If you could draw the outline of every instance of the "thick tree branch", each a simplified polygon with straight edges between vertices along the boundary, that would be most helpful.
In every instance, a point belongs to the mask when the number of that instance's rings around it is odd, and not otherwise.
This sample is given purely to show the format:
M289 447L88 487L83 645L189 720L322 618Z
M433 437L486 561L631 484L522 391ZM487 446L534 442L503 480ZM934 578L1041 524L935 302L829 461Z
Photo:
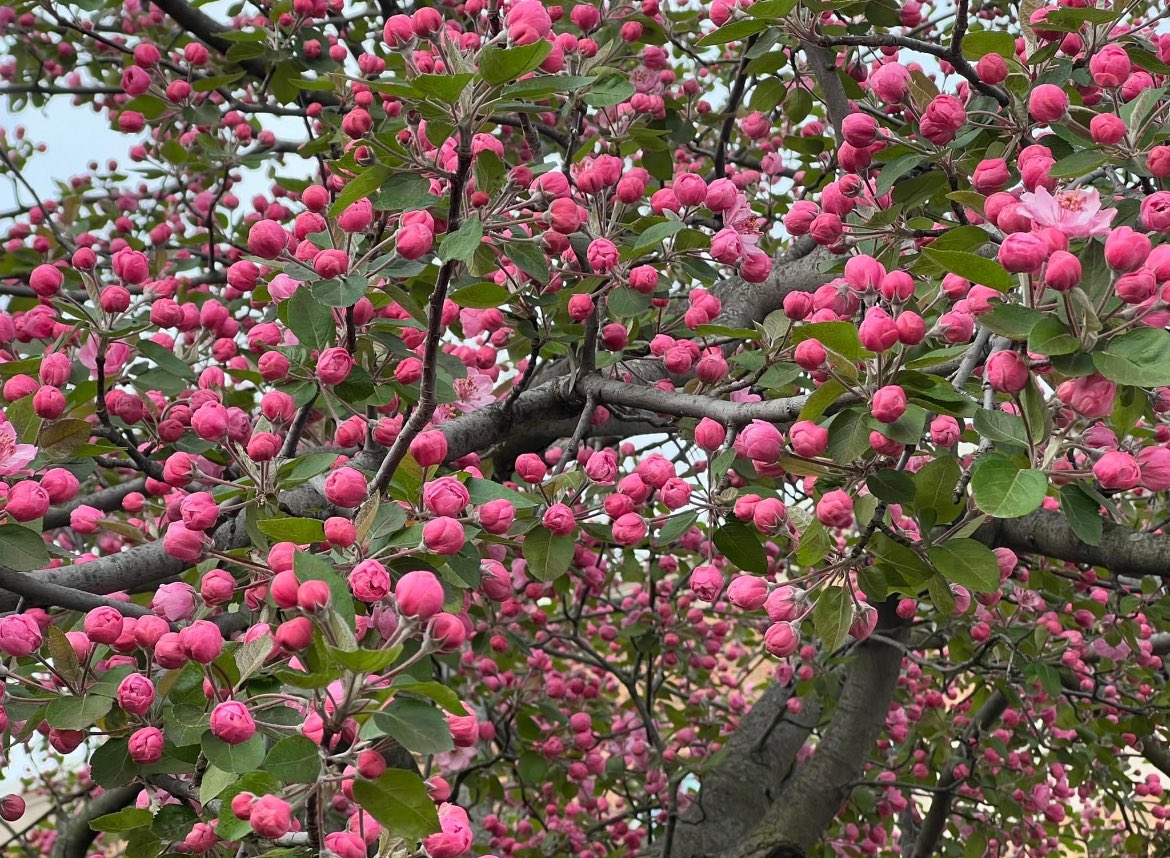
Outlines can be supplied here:
M724 849L724 858L774 858L779 855L800 858L816 843L837 814L870 757L885 722L889 704L897 685L902 659L902 647L889 642L885 638L901 643L908 631L893 613L893 606L887 603L881 606L879 628L885 632L880 640L868 639L857 646L843 685L836 710L812 757L798 768L777 799L763 816L758 826L739 842Z
M92 843L98 833L90 828L90 822L102 816L116 812L132 803L141 790L139 786L126 786L108 790L85 803L77 813L70 815L68 819L58 818L60 828L52 852L52 858L85 858Z
M813 701L808 701L798 716L789 715L786 708L792 689L774 683L768 688L743 719L718 763L700 775L701 789L697 799L682 815L677 825L670 858L695 858L716 854L755 825L777 798L791 773L795 759L820 717L820 707Z

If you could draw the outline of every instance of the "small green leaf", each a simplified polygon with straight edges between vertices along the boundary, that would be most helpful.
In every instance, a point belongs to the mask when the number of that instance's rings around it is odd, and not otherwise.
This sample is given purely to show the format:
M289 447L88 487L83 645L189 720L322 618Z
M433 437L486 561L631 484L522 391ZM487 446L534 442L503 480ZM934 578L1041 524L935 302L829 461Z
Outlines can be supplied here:
M355 800L379 822L399 837L415 840L440 830L437 811L422 779L418 774L401 769L389 769L375 781L360 779L355 780L353 790Z
M265 758L263 768L272 774L283 783L308 784L314 783L320 776L321 768L320 749L314 742L304 736L294 735L280 740L274 745Z
M1094 364L1101 375L1117 383L1149 388L1170 385L1170 332L1157 328L1144 327L1106 340L1092 353Z
M277 541L287 541L301 544L321 542L325 539L323 523L319 520L306 518L273 518L260 521L258 526L266 535Z
M1029 333L1028 342L1028 350L1040 355L1051 356L1070 354L1075 353L1080 347L1080 342L1057 317L1048 315L1038 321Z
M0 526L0 563L19 572L29 572L46 567L50 561L50 555L41 534L21 525L10 523Z
M125 808L117 812L104 815L92 820L89 825L92 830L102 832L124 832L139 828L148 827L154 818L148 809L132 807L134 808Z
M523 552L529 574L540 581L552 582L566 573L573 558L575 542L571 535L555 535L544 527L539 525L528 533L523 544Z
M1035 511L1041 504L1046 496L1048 483L1046 476L1040 471L1020 468L1015 462L1003 455L991 453L980 459L973 467L971 486L976 505L980 510L996 518L1017 518Z
M437 754L451 750L454 746L450 731L445 716L434 706L420 700L405 697L394 699L386 709L375 713L373 719L378 728L393 738L407 750L422 754Z
M498 85L514 82L518 78L537 69L546 58L553 47L547 40L539 40L531 44L503 49L490 45L481 50L479 58L479 73L489 84Z
M244 742L232 745L207 732L202 739L202 749L209 762L226 772L243 774L259 769L265 757L265 744L263 734L257 733Z
M1099 545L1103 536L1104 524L1098 501L1091 497L1079 483L1068 483L1060 488L1061 508L1076 536L1088 545Z
M301 344L310 349L320 350L333 346L336 341L336 326L332 311L315 298L310 287L303 286L296 289L290 298L281 304L280 309L281 318L297 337Z
M996 261L971 253L954 251L934 250L928 248L923 251L923 257L946 271L957 275L974 283L984 285L1002 292L1012 289L1015 284L1011 274Z
M92 694L82 697L65 696L49 702L44 719L50 726L64 730L83 730L91 726L110 711L113 705L112 698Z
M622 103L635 94L635 88L625 75L610 74L602 77L593 84L585 93L582 99L587 105L597 108L611 106Z
M312 294L319 302L328 307L335 308L345 308L355 305L367 292L368 282L365 276L359 273L355 273L339 278L335 278L314 283L311 288Z
M931 562L948 581L961 585L974 592L993 592L999 588L999 570L997 558L993 552L983 544L972 539L956 538L930 548L929 555Z
M329 215L335 217L339 215L351 204L361 199L369 196L380 187L391 179L393 171L389 166L382 164L374 164L357 175L347 183L329 209Z
M439 682L431 681L396 683L393 688L397 694L414 694L426 697L434 701L447 711L456 715L463 716L468 714L459 696L455 691Z
M729 521L715 531L714 538L715 547L741 570L763 574L767 571L768 559L757 532L740 521Z
M827 652L835 651L846 641L853 618L853 605L849 594L843 587L831 586L822 590L816 601L813 611L813 627L817 636L824 644Z
M908 504L913 503L916 497L916 485L913 477L905 472L892 469L888 469L872 473L867 479L867 485L873 495L879 499L888 503L901 504Z
M1026 448L1029 444L1028 434L1023 419L1016 415L996 410L991 411L982 409L975 414L974 421L974 428L980 436L995 442L1010 444Z
M470 260L482 241L483 235L483 228L478 216L473 216L459 227L458 231L445 236L439 250L439 257L442 262L449 262L455 260L463 262Z

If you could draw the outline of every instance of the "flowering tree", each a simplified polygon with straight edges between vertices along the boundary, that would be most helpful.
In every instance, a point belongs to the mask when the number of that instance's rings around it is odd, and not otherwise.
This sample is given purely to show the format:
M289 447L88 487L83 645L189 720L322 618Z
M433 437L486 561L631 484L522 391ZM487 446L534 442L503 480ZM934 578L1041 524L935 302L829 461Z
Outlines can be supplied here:
M548 856L1145 856L1170 850L1159 770L1170 776L1167 689L1170 447L1169 40L1162 5L816 2L419 3L263 0L225 8L180 0L15 1L0 8L2 92L14 109L60 99L100 113L129 140L129 161L39 189L22 172L42 147L9 128L0 155L15 194L0 262L3 421L0 425L0 728L6 761L32 760L39 774L0 802L0 816L18 831L5 854L82 858L95 849L124 855ZM24 802L38 793L51 798L39 819Z

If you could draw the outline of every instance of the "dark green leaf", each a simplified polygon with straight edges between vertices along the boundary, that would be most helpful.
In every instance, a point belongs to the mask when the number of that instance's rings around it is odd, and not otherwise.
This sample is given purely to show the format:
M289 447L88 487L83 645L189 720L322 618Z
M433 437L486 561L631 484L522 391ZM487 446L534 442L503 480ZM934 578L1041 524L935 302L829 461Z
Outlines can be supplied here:
M974 283L984 285L999 291L1008 291L1015 285L1013 277L996 261L970 253L954 251L935 250L928 248L922 252L924 257L948 272L953 273Z
M566 573L573 558L575 542L571 535L555 535L547 529L539 525L528 533L523 544L523 552L529 574L538 580L546 582L553 581Z
M271 773L283 783L312 784L319 778L321 770L320 749L314 742L303 736L293 735L280 740L274 745L265 758L263 768Z
M83 730L91 726L110 711L114 701L109 697L92 695L81 697L65 696L49 702L44 719L52 727L63 730Z
M992 453L984 456L973 467L971 488L977 507L982 511L996 518L1014 518L1026 515L1036 510L1042 503L1047 491L1048 482L1046 476L1040 471L1020 468L1015 462L1003 455Z
M347 183L329 209L329 214L334 217L339 215L354 202L371 195L391 179L395 172L388 166L383 164L374 164L357 175Z
M715 531L714 540L716 548L738 567L745 571L764 574L767 570L767 557L757 532L740 521L729 521Z
M823 588L816 600L813 612L813 627L817 636L824 644L827 652L835 651L846 641L853 618L853 607L851 597L845 588L837 586Z
M262 734L257 733L244 742L232 745L207 732L201 740L203 752L209 761L223 771L241 774L253 771L261 767L265 757L265 742Z
M446 719L440 710L426 702L410 698L395 698L386 709L376 713L373 717L377 726L409 751L424 754L443 753L452 749L454 745Z
M999 588L999 570L997 558L991 550L976 540L964 538L956 538L930 548L929 555L932 563L948 581L961 585L974 592L993 592Z
M439 830L438 818L434 802L429 796L425 785L419 775L402 769L389 769L375 781L360 779L355 780L353 789L355 800L379 822L399 837L415 840Z
M1061 508L1075 534L1084 542L1091 545L1099 545L1103 536L1104 522L1101 515L1099 503L1094 499L1077 483L1068 483L1060 488Z
M445 236L439 250L439 257L442 262L447 262L455 260L465 262L470 260L482 241L483 235L483 228L478 216L473 216L459 227L458 231Z
M46 567L50 561L50 555L41 534L21 525L12 523L0 525L0 561L9 568L21 572L29 572Z
M502 49L492 45L487 46L479 54L479 73L489 84L500 85L513 82L518 78L538 68L548 55L553 46L547 40L540 40L528 45Z
M302 286L294 291L293 295L281 305L282 318L301 343L308 348L320 350L334 346L336 340L336 327L332 311L316 299L309 287Z
M1105 377L1120 384L1142 387L1156 387L1170 385L1170 333L1162 329L1145 327L1106 340L1093 353L1092 357L1097 370Z

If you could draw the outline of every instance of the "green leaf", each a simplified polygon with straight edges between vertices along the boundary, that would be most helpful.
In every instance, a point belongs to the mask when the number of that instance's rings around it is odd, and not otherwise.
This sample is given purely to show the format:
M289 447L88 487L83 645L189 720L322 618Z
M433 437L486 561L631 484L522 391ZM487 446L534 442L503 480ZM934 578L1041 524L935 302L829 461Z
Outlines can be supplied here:
M726 24L695 42L696 47L706 47L714 45L722 45L734 41L738 41L763 31L768 28L769 24L766 20L756 19L743 19Z
M201 803L205 804L215 798L227 788L239 779L239 774L221 770L216 766L209 764L199 785L199 799Z
M330 207L328 212L330 216L336 217L352 204L363 198L367 197L390 180L394 172L389 166L378 163L367 168L348 182Z
M828 531L818 520L813 519L809 525L804 527L796 553L797 563L804 568L808 568L823 560L835 543Z
M90 759L90 771L94 782L105 789L109 789L127 784L134 779L139 767L129 756L127 739L110 739L96 748Z
M1080 342L1056 316L1046 314L1032 329L1028 338L1028 350L1037 354L1048 356L1071 354L1076 352L1080 347Z
M91 726L108 713L114 704L110 697L91 695L82 697L69 696L57 698L48 704L45 715L45 720L52 727L63 730L83 730Z
M871 354L860 345L857 326L847 322L818 322L803 325L793 330L793 339L794 345L809 339L816 339L826 348L851 361L859 360Z
M223 771L242 774L259 769L265 758L265 742L262 734L257 733L244 742L233 745L221 740L208 731L204 735L201 743L203 752L208 761Z
M1049 170L1049 174L1055 178L1072 178L1082 176L1096 169L1104 164L1109 160L1108 155L1094 149L1085 149L1073 153L1057 161Z
M848 465L858 460L871 449L869 438L870 429L864 415L852 410L842 412L834 417L829 425L829 436L828 451L833 461L840 465Z
M538 283L544 283L548 281L549 275L547 260L543 252L534 242L521 240L503 241L502 250L521 270Z
M634 86L625 75L609 74L602 77L593 84L581 99L588 105L597 108L610 106L622 103L631 97L636 91Z
M194 373L189 364L181 360L170 350L149 339L141 339L136 346L139 351L153 362L161 369L181 379L191 379L195 377Z
M553 94L578 90L593 82L596 78L592 76L575 76L569 75L551 74L530 78L510 84L504 88L502 95L506 98L533 99L542 99Z
M1015 39L1012 34L1005 31L995 30L979 30L968 32L962 42L962 52L968 59L977 60L986 54L995 53L1009 59L1015 57Z
M491 480L473 478L467 483L471 504L480 505L491 500L500 499L506 500L519 508L530 508L536 506L540 503L540 498L514 490Z
M1100 504L1086 492L1079 483L1069 483L1061 487L1060 494L1061 507L1072 529L1079 539L1090 545L1099 545L1103 536L1104 522L1100 512Z
M575 542L571 535L555 535L545 527L539 525L528 533L523 544L523 552L529 574L541 582L552 582L566 573L573 558Z
M42 535L26 527L13 523L0 525L0 562L9 568L21 572L29 572L46 567L50 561L50 556Z
M954 251L936 250L927 247L922 254L925 259L936 264L944 270L957 275L974 283L984 285L997 290L1005 292L1013 288L1015 284L1011 274L996 261L970 253Z
M997 558L991 550L976 540L964 538L954 538L942 544L932 546L929 550L930 560L937 570L949 581L963 586L974 592L995 592L999 586L999 570Z
M83 446L87 444L91 436L92 428L86 420L75 418L65 418L43 425L38 438L38 444L43 452L66 456L73 454Z
M329 586L331 594L330 610L335 611L341 620L342 625L352 631L354 627L355 614L353 597L346 582L322 556L297 551L294 557L294 572L302 583L309 580L322 580Z
M77 683L82 677L80 663L76 653L65 634L57 625L50 625L45 631L45 645L50 655L54 667L59 674L69 682Z
M468 714L459 696L454 690L439 682L431 680L432 681L396 683L393 687L394 692L402 694L414 694L426 697L434 701L447 711L455 715L464 716Z
M980 436L995 442L1010 444L1026 448L1030 444L1024 421L1021 417L996 410L991 411L982 409L975 414L974 421L974 427Z
M233 652L233 658L240 676L238 683L241 685L264 664L272 653L274 642L272 635L265 633L255 640L240 644ZM202 711L197 711L193 713L196 723L203 724ZM177 740L175 744L186 744Z
M867 479L867 485L871 493L880 500L888 503L901 504L908 504L913 503L916 497L916 484L914 478L906 472L892 469L888 469L872 473Z
M756 531L740 521L729 521L715 531L714 538L715 547L729 560L742 570L762 574L766 572L768 563L767 556Z
M483 228L478 216L472 216L455 232L445 236L439 250L439 258L444 263L456 260L463 262L470 260L481 243L483 236Z
M1026 339L1044 316L1039 310L1034 310L1030 307L1022 307L1017 304L1008 304L998 303L980 317L979 324L993 333L1014 339Z
M633 248L630 252L630 258L639 256L650 250L659 246L663 241L681 231L686 226L680 221L667 220L660 223L654 224L647 228L639 235Z
M1097 348L1092 355L1094 364L1101 375L1120 384L1149 388L1170 385L1170 333L1162 329L1145 327L1108 339Z
M104 832L123 832L149 826L154 818L148 809L131 807L93 819L90 823L90 828L95 831Z
M961 467L957 459L951 456L941 456L930 461L917 472L914 477L916 488L915 492L914 507L919 514L929 511L933 512L935 523L947 523L953 520L963 506L962 502L956 503L952 500L955 488L961 476Z
M479 74L489 83L497 86L515 81L518 78L537 69L546 58L553 47L547 40L540 40L531 44L504 49L489 45L480 52L479 63Z
M258 526L263 533L277 541L287 541L301 544L319 542L324 541L325 537L323 524L320 520L307 518L273 518L260 521Z
M846 641L853 618L853 607L850 595L843 587L831 586L822 590L816 601L813 611L813 625L816 635L824 643L826 651L831 652L836 650Z
M378 210L395 212L425 209L439 201L430 191L430 183L422 176L412 173L401 173L394 176L393 181L386 184L379 192L374 203Z
M337 459L337 454L329 452L307 454L289 462L282 464L278 470L278 477L282 486L287 488L303 482L329 469Z
M454 745L446 719L442 712L431 704L411 698L395 698L385 710L375 713L373 720L378 727L409 751L422 754L432 754L443 753L452 749Z
M368 282L364 275L354 273L341 278L335 278L314 283L311 288L312 294L319 302L328 307L335 308L347 308L357 303L367 292Z
M429 796L424 782L418 774L401 769L389 769L375 781L360 779L355 780L353 790L355 801L398 837L415 840L439 830L439 822L434 802Z
M511 297L509 291L503 287L495 283L484 281L456 290L450 296L451 300L462 307L476 308L480 309L495 308L507 303Z
M360 648L350 651L330 647L330 654L340 665L352 671L365 674L372 673L379 673L384 670L398 658L401 653L401 648L397 646L386 649L372 649Z
M1038 509L1046 496L1048 483L1046 476L1040 471L1020 468L1015 462L1003 455L991 453L980 459L973 467L971 486L976 505L983 512L997 518L1017 518L1028 514Z
M283 783L308 784L314 783L320 777L321 765L319 746L305 736L293 735L280 740L274 745L265 758L263 768L272 774Z
M320 350L334 346L336 339L336 327L332 310L322 304L314 297L310 288L302 286L286 301L280 307L282 319L306 348Z

